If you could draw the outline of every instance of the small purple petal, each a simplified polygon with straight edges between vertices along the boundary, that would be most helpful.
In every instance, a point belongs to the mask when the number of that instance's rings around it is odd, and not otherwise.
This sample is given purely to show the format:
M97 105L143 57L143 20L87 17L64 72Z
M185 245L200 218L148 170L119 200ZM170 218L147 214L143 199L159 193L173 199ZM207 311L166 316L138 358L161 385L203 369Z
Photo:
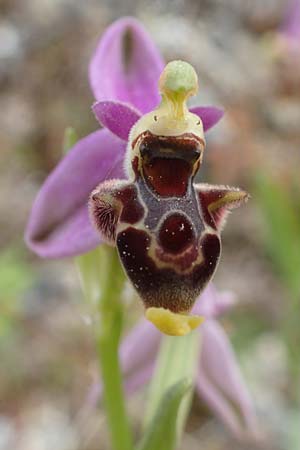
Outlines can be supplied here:
M92 108L95 115L100 124L111 131L114 134L123 140L127 141L128 139L129 133L132 127L141 116L139 112L135 109L129 105L124 103L119 102L105 101L100 101L95 103Z
M202 121L204 131L208 131L211 128L218 123L223 116L225 111L221 108L212 106L198 106L196 107L190 108L190 112L191 112L199 116Z
M149 363L154 363L155 357L158 350L162 334L157 330L155 326L143 317L131 330L122 342L120 349L120 358L123 374L124 372L125 377L141 368L149 365Z
M236 295L231 291L227 290L228 291L221 291L219 294L216 290L215 307L213 317L219 317L219 316L224 314L225 313L235 305L237 301Z
M287 5L285 18L280 28L283 35L290 41L291 45L300 46L300 0L290 0L288 5Z
M222 314L226 312L235 302L235 296L232 292L228 291L218 291L215 287L213 283L209 283L202 294L200 295L195 304L192 311L193 314L201 315L207 318L212 318L217 317Z
M124 379L124 388L127 395L133 394L136 391L150 380L154 369L155 360L159 347L162 335L150 322L143 318L131 330L128 334L121 343L119 354L121 369ZM92 385L87 397L87 403L91 406L95 406L97 402L101 399L103 391L103 387L101 382Z
M109 27L104 34L91 60L89 70L89 75L91 87L95 97L98 100L115 100L129 103L144 113L154 109L160 101L160 97L158 93L158 80L164 66L164 64L159 52L151 38L141 25L135 18L127 17L118 20Z
M146 366L142 367L141 367L136 371L135 372L131 372L125 379L124 383L124 387L126 395L129 396L137 391L144 386L150 381L154 371L154 362L151 363Z
M128 396L132 395L150 381L153 374L154 368L154 362L150 361L147 365L139 367L136 371L131 371L124 379L124 386L125 394ZM101 380L92 384L89 390L85 402L87 407L91 408L95 408L98 402L102 399L103 391L103 385Z
M199 370L197 378L197 390L212 410L229 428L238 438L254 437L256 434L256 423L254 409L249 393L243 379L230 343L224 331L216 321L212 320L208 320L202 326L200 330L202 334L202 347Z
M144 366L140 367L137 371L133 371L123 379L125 393L128 397L132 395L145 385L150 381L154 371L154 363ZM101 401L103 394L103 385L101 380L92 385L89 390L86 398L85 403L86 408L91 409L95 408L98 402Z
M99 244L100 240L89 221L87 203L90 192L102 181L109 178L124 177L122 166L126 144L107 130L98 130L77 142L46 180L37 196L32 209L25 235L26 244L40 256L47 258L58 258L77 255L90 250Z
M214 314L215 308L215 289L212 283L209 283L203 292L198 298L196 301L192 310L192 314L201 315L205 317L206 318L212 318Z

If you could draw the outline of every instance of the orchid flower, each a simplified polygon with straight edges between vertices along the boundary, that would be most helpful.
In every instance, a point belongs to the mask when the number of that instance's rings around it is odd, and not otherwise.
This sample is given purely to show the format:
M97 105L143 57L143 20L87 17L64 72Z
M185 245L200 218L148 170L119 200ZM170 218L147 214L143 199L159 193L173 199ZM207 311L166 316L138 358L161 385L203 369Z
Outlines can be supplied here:
M184 335L201 323L202 318L188 315L196 299L215 273L221 251L220 233L229 210L237 207L247 200L248 194L240 189L194 182L194 178L201 166L205 147L204 131L220 117L221 112L213 107L188 109L186 101L198 92L198 78L193 66L183 61L172 61L162 70L162 62L151 41L134 19L123 19L108 29L90 64L90 78L93 91L98 100L93 107L94 113L105 128L77 143L44 184L34 205L26 235L28 244L42 256L74 255L98 245L100 240L117 247L121 264L146 307L146 317L168 335ZM88 195L96 180L101 182L92 192L89 203L90 215L99 234L99 239L91 228L86 204ZM121 163L124 158L125 182ZM125 159L124 152L125 142L128 142Z
M91 88L97 102L93 105L93 112L103 128L78 141L70 150L45 181L34 203L25 235L27 245L40 256L46 258L58 258L80 255L95 248L104 241L93 226L89 218L88 200L92 201L96 186L103 182L107 186L114 179L124 180L126 175L124 170L126 149L129 135L160 102L157 86L165 64L154 44L139 22L132 18L125 18L117 21L106 30L90 62L89 75ZM254 417L253 408L226 335L214 318L231 303L230 297L216 293L210 283L195 306L194 311L209 318L199 330L202 335L202 349L199 359L197 390L215 412L237 436L242 436L245 430L254 431ZM126 378L126 388L128 392L133 392L151 377L155 358L162 335L151 323L143 319L124 340L120 352L121 365ZM111 387L107 399L107 410L114 409L110 418L117 448L122 448L122 438L118 428L120 420L113 420L116 410L120 413L125 428L124 411L121 392L117 390L118 404L115 409L112 384L118 388L119 380L113 377L111 359L115 357L106 350L116 351L120 331L114 332L114 342L112 342L109 327L106 335L101 337L98 344L102 367L106 366L104 382ZM202 106L187 109L183 101L178 101L177 91L176 98L177 112L181 119L197 117L197 124L202 128L198 140L201 145L205 142L203 134L219 121L224 112L218 107ZM229 190L217 191L203 184L201 190L217 208L215 219L219 226L223 223L224 213L219 207ZM160 85L166 100L170 100L166 89L170 86L171 77L164 79L165 72ZM231 189L228 201L234 204L239 202L240 191ZM109 291L106 295L106 306L112 304ZM217 224L211 219L211 229ZM192 80L195 75L190 71Z
M231 345L222 327L215 319L231 307L235 300L233 294L229 292L218 292L211 282L196 303L193 312L207 317L204 323L198 330L200 339L202 343L198 363L198 368L196 378L196 392L207 404L211 410L231 431L239 439L253 438L256 434L257 430L253 404L234 355ZM122 342L119 353L124 380L124 385L127 395L131 395L150 381L154 371L156 357L158 352L162 335L152 324L143 318L136 325L129 333ZM97 387L93 386L92 390L93 394L89 400L93 405L102 395L102 386L100 382Z
M88 205L89 195L100 182L116 178L124 178L124 158L129 131L142 115L152 110L159 102L159 94L157 88L159 78L164 66L163 60L151 39L138 21L132 18L122 18L110 26L104 34L91 60L89 68L89 78L92 91L97 101L92 108L103 128L90 134L77 142L47 178L38 194L33 206L25 234L27 245L40 256L46 258L60 258L78 255L93 249L101 243L100 237L89 220ZM192 112L200 117L203 123L204 132L208 130L219 121L223 114L223 109L210 106L191 107Z

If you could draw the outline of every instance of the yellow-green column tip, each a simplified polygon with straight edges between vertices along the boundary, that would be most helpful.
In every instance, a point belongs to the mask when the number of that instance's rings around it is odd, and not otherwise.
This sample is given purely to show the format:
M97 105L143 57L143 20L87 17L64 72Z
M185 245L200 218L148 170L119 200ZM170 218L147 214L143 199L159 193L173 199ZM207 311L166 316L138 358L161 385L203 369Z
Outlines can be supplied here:
M193 95L197 92L198 88L198 79L197 75L193 66L188 63L184 61L179 60L175 60L167 64L162 73L159 82L159 88L161 93L167 95L182 94L188 96Z

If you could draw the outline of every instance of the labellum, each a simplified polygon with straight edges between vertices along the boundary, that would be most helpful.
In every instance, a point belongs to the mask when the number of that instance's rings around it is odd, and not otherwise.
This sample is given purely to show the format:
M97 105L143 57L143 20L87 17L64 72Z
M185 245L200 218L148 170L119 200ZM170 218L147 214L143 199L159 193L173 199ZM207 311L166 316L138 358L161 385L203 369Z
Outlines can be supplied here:
M132 128L129 138L126 161L127 180L110 180L99 185L92 193L90 199L90 213L97 229L108 243L117 246L121 262L128 277L145 305L147 317L163 332L173 335L184 335L202 322L202 317L189 315L195 300L204 289L216 270L221 251L220 232L230 209L237 207L248 198L247 193L236 188L194 183L194 178L201 166L205 143L202 121L187 109L186 100L198 91L198 78L192 66L182 61L173 61L166 66L160 77L159 86L162 100L157 109L143 116Z

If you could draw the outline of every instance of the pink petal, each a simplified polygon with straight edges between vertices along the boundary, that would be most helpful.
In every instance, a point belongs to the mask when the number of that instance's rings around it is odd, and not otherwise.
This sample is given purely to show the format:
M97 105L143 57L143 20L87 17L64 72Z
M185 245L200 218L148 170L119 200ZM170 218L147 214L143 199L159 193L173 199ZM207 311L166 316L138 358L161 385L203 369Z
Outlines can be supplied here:
M98 100L115 100L130 103L142 112L147 112L154 109L161 99L158 93L158 80L163 68L164 64L159 52L151 38L138 21L131 17L125 17L114 22L106 31L100 41L92 58L89 69L89 75L91 87L95 97Z
M78 141L75 146L71 149L45 181L38 194L33 206L25 234L26 243L38 255L47 258L58 258L77 255L90 250L100 243L99 238L89 221L87 203L90 192L95 188L97 184L106 179L124 176L122 166L126 144L106 130L99 130Z
M232 291L226 290L227 291L222 291L218 293L216 290L215 305L214 310L213 317L218 317L222 315L232 308L232 306L236 304L237 298L236 300L236 296Z
M205 317L206 318L212 318L214 314L215 308L215 299L216 295L215 290L216 290L212 283L209 283L203 292L198 298L196 301L192 310L192 314L201 315Z
M126 377L132 373L148 365L150 361L154 362L155 357L158 350L162 334L157 330L155 326L143 317L130 331L128 335L123 339L120 349L120 359L123 372Z
M212 410L229 428L239 439L256 435L256 424L254 407L247 388L243 379L230 343L224 331L216 321L212 320L208 320L201 326L202 338L202 347L199 370L197 378L197 390Z
M224 114L224 110L218 107L210 106L199 106L191 108L190 107L190 112L191 112L199 116L202 121L203 125L204 131L208 131L211 128L218 123L223 116Z
M201 315L207 318L212 318L217 317L222 314L226 312L235 302L235 297L233 293L229 291L221 291L217 290L213 283L209 283L202 294L198 298L192 310L193 314Z
M154 363L152 360L151 363L145 366L140 367L136 372L133 372L125 378L124 385L125 392L127 396L129 396L137 391L144 386L150 381L154 371Z
M154 363L150 361L150 364L141 367L136 371L131 372L127 377L123 379L125 393L128 397L136 392L150 381L153 374L154 368ZM103 385L101 380L91 385L87 394L85 402L85 406L88 408L95 408L98 402L102 399L103 391Z
M108 129L114 134L127 142L129 133L132 127L141 116L139 112L135 109L129 105L120 102L104 101L99 101L93 105L93 111L97 119L101 125Z
M290 0L286 8L284 20L280 28L283 35L290 41L291 45L296 44L299 48L300 42L300 0Z
M143 318L132 328L127 336L123 339L119 353L121 369L124 377L124 388L127 395L133 394L136 391L150 380L154 369L155 360L161 340L161 334L150 322ZM87 402L91 407L95 406L102 395L103 386L101 382L93 384L87 397Z

